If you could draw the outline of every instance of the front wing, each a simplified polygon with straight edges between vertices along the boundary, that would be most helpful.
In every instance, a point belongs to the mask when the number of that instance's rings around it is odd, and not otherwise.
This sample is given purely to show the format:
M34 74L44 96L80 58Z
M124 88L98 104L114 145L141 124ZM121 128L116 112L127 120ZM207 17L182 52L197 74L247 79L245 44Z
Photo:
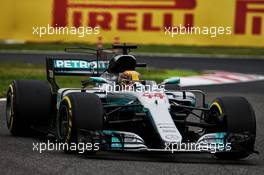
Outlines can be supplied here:
M176 153L180 152L197 153L212 153L212 154L220 152L232 152L241 151L241 147L236 140L241 140L241 143L245 141L250 139L250 137L243 134L228 134L224 132L206 134L200 137L197 142L191 142L177 143L169 142L164 144L164 147L160 148L148 148L143 139L138 135L134 133L129 132L108 130L104 130L102 131L90 132L89 135L92 135L94 142L99 143L100 147L100 150L113 151L120 151L143 152L153 152ZM84 138L87 133L83 134Z

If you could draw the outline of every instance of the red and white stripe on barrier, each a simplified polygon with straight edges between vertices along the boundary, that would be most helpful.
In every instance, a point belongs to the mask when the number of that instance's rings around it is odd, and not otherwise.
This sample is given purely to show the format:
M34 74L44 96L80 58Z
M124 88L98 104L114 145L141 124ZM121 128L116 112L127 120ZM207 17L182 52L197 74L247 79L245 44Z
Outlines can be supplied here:
M209 73L202 75L198 76L182 77L181 76L181 80L180 85L184 87L185 86L192 86L207 85L222 84L237 83L248 82L264 80L264 76L260 75L249 74L235 73L231 72L215 71L216 72Z

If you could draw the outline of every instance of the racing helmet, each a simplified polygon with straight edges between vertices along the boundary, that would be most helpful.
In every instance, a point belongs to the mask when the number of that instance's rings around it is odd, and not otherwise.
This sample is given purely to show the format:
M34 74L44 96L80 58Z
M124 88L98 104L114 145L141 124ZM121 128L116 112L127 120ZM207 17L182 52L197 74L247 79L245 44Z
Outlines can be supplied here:
M124 71L125 72L119 74L118 79L118 84L124 86L130 86L135 84L135 82L137 82L141 81L141 74L136 71L131 70L128 70Z

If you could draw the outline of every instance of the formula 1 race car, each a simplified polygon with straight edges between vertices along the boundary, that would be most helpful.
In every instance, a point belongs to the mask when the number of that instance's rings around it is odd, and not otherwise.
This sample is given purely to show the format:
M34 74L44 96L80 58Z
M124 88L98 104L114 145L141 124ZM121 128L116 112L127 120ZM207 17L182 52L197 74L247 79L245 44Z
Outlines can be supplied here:
M248 157L254 150L256 134L256 123L254 111L248 101L242 97L218 97L211 104L206 104L205 93L199 90L181 90L179 86L180 78L171 77L158 84L154 81L141 79L140 74L136 71L138 67L146 67L145 63L138 63L135 57L129 54L130 49L135 49L137 46L125 45L113 45L114 51L110 59L102 59L103 55L110 53L109 49L98 49L80 48L76 50L86 52L85 59L78 59L46 58L47 81L33 80L14 80L10 85L7 93L6 114L7 127L13 135L22 135L36 130L54 135L59 143L67 144L90 143L100 150L113 151L137 151L173 153L182 152L193 152L210 153L221 159L240 159ZM55 78L59 76L86 76L85 80L81 82L80 88L60 88ZM74 52L77 48L67 48L67 52ZM93 149L86 152L94 152L98 149ZM65 152L71 152L68 146ZM122 49L122 53L115 52Z

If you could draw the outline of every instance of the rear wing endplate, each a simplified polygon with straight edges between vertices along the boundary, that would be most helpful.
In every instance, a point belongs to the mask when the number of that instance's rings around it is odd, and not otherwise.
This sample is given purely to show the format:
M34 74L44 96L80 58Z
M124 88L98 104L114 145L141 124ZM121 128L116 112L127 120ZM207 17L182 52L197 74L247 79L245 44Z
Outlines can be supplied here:
M47 58L46 61L46 67L47 79L51 84L53 86L53 90L58 90L59 88L55 80L56 75L57 76L100 76L107 68L109 63L106 61L90 60L90 61L83 59L71 59L51 58Z

